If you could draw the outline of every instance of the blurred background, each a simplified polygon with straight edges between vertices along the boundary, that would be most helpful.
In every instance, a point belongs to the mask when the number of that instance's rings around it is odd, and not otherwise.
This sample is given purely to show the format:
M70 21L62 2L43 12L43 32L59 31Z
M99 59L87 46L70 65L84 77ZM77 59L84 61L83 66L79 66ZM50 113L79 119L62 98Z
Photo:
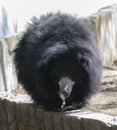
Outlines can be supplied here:
M10 34L24 30L25 27L27 22L31 19L32 16L36 16L39 17L41 13L42 14L52 11L52 12L56 12L59 10L63 12L74 14L80 16L88 16L92 14L97 12L97 10L105 6L111 5L117 3L117 1L113 0L100 0L102 1L96 0L58 0L20 0L11 0L13 1L7 0L0 0L0 37L2 37L8 34Z

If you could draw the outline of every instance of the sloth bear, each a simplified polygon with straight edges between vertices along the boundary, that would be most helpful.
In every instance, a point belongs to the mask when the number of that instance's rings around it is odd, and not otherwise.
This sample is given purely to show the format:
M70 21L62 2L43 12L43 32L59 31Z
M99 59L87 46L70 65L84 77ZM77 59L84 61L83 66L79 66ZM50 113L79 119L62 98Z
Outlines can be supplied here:
M92 95L97 92L101 84L101 76L102 66L97 45L96 40L88 28L83 22L77 18L71 15L62 13L60 11L56 13L51 13L44 15L39 18L33 17L32 22L28 24L28 26L15 50L14 60L19 81L37 104L42 106L47 109L52 110L70 110L77 109L81 108L87 104Z

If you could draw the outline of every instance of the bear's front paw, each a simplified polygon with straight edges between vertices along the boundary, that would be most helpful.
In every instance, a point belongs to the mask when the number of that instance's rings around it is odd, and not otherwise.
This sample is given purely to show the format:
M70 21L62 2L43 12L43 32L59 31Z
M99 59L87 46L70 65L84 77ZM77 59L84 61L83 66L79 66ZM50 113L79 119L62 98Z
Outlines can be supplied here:
M84 103L79 103L75 102L70 105L67 105L62 108L62 111L68 111L72 110L81 109L81 108L86 106L86 104Z

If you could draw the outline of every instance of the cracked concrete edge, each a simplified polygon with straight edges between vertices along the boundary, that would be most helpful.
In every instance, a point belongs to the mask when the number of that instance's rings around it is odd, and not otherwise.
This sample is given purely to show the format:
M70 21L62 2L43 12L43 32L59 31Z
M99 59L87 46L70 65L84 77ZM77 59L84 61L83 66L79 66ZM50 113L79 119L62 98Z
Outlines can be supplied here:
M86 110L78 110L63 112L57 112L47 111L41 108L40 108L32 103L22 103L21 101L16 103L16 102L8 100L3 98L2 100L0 97L0 130L6 130L6 128L10 130L38 130L51 130L49 129L58 130L78 130L76 129L85 130L109 130L117 130L117 116L111 116Z

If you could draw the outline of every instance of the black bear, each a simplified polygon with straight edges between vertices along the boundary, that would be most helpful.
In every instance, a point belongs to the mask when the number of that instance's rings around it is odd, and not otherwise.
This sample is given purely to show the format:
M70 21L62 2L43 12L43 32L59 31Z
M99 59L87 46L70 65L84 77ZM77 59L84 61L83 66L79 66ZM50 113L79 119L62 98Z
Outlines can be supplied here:
M18 77L19 81L30 95L35 102L40 105L47 109L54 110L68 110L77 109L82 107L86 105L93 94L94 94L98 91L101 84L101 76L102 66L98 48L97 45L96 40L86 25L82 21L75 17L71 15L58 12L56 13L51 13L44 15L42 15L39 19L34 17L24 33L19 43L14 51L15 53L14 59Z

